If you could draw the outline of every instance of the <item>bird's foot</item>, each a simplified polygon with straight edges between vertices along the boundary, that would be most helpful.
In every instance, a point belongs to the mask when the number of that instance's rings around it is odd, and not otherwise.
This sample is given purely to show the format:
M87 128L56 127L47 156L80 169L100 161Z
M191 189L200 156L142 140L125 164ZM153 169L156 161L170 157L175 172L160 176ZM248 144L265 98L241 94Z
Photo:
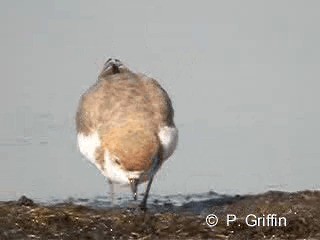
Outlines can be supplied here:
M143 201L139 204L139 208L143 211L147 211L146 201Z

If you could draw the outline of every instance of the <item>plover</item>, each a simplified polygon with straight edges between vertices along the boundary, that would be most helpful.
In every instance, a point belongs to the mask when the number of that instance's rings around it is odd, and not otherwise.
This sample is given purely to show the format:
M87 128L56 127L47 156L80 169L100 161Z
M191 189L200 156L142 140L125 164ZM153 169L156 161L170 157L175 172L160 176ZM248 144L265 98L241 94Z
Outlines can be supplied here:
M134 73L118 59L110 58L105 64L96 82L81 96L76 116L76 123L78 143L80 151L87 159L95 165L108 180L113 195L113 184L116 183L130 186L135 201L137 197L137 187L139 183L148 182L143 199L140 206L145 209L149 192L154 176L165 160L169 158L175 150L178 139L178 131L174 122L174 112L171 101L167 93L156 80L141 73Z

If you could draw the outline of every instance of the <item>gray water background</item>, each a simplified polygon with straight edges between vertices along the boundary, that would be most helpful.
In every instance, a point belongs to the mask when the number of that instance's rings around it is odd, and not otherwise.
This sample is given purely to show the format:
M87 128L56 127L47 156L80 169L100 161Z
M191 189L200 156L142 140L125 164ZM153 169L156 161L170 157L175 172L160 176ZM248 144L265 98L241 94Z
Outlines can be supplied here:
M159 195L198 193L214 190L219 193L254 193L269 190L281 190L292 191L320 188L320 126L320 81L320 27L319 1L185 1L126 1L6 1L0 0L0 67L1 71L0 118L0 200L17 198L23 194L36 199L92 197L105 194L108 190L107 183L97 170L84 159L77 150L74 117L79 97L95 80L105 60L110 56L115 56L127 63L132 69L146 73L158 79L171 96L176 110L176 122L180 132L179 146L173 157L162 167L152 187L152 193Z

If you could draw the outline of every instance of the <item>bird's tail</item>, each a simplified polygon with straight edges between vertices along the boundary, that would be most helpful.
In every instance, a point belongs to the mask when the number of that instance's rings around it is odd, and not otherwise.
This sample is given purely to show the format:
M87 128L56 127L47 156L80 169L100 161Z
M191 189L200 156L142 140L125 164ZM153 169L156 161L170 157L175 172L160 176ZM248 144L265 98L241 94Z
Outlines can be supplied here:
M127 69L123 63L118 59L114 58L109 58L105 63L103 68L99 76L99 78L102 78L108 75L118 74L118 73L122 72L126 69Z

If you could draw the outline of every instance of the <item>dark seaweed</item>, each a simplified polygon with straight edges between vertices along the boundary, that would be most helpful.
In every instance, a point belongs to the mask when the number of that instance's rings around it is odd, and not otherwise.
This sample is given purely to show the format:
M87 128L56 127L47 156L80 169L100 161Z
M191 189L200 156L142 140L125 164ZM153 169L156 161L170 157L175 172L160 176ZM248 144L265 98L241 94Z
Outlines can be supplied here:
M305 191L296 193L274 192L268 192L264 194L239 196L226 196L198 201L190 201L179 207L169 202L161 203L157 200L150 202L149 209L145 212L133 207L96 208L77 204L72 201L50 205L36 203L24 196L17 201L0 202L0 240L13 239L110 239L320 239L320 191ZM244 222L244 217L250 213L258 215L273 213L287 218L288 223L287 227L248 227ZM219 224L212 228L208 227L205 221L205 216L210 213L215 213L219 218ZM227 227L225 218L228 213L236 214L240 221Z

